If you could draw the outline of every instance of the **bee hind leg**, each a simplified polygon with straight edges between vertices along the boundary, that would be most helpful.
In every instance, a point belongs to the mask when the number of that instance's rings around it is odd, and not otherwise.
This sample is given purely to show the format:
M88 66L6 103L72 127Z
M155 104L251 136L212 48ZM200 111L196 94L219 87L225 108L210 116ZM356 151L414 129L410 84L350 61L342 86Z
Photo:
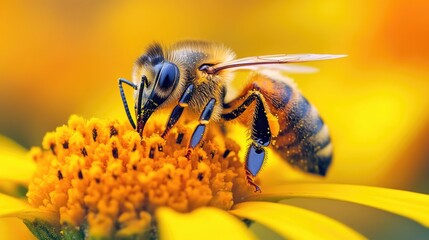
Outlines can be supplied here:
M167 123L165 131L164 131L160 137L165 138L169 131L176 123L179 119L185 107L187 107L189 102L191 99L194 86L193 84L189 85L182 95L178 103L172 112Z
M206 126L209 121L213 111L216 101L213 97L206 105L201 115L199 120L199 124L194 131L188 146L188 150L186 156L189 160L191 154L193 150L201 141L205 132Z
M269 125L267 114L263 102L264 97L257 89L253 89L238 108L226 114L222 114L222 118L226 120L232 120L239 116L254 102L256 102L254 110L251 133L251 138L252 142L248 149L246 156L245 169L246 167L246 175L247 182L251 185L255 187L255 192L261 192L260 188L253 180L261 169L263 165L266 155L265 147L269 145L271 141L271 131Z

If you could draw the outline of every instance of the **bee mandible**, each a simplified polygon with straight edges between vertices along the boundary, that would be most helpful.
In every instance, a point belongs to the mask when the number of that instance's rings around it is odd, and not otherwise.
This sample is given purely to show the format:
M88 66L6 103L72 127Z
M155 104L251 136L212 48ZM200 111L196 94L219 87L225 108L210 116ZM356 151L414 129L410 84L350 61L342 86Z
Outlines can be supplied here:
M137 59L133 71L133 82L120 78L119 83L120 93L127 116L132 126L142 136L145 124L154 112L162 108L173 109L161 136L165 138L169 131L177 122L185 109L199 116L199 122L188 144L188 159L193 149L198 146L203 138L208 121L221 122L238 121L250 127L250 144L247 150L245 163L247 182L254 187L256 192L261 190L253 180L260 170L266 157L266 148L270 146L292 165L306 172L325 176L332 160L332 146L328 129L315 109L299 91L293 82L279 74L271 74L258 70L269 69L283 71L286 63L295 63L339 58L346 55L316 54L290 54L259 56L236 59L233 51L221 44L201 41L182 41L166 49L157 44L152 44L142 56ZM246 82L247 84L235 98L227 102L226 97L227 93L234 90L230 85L234 72L240 69L256 71ZM136 124L131 116L122 85L125 83L134 89ZM245 115L249 118L239 117Z

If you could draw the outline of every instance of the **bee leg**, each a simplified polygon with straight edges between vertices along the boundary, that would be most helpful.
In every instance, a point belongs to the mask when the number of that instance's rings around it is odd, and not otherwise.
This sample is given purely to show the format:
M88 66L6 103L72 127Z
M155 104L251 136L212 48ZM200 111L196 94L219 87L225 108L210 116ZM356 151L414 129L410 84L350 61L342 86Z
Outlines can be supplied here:
M189 85L182 95L178 103L178 104L173 110L170 116L165 130L160 137L165 138L169 131L176 123L180 117L183 112L184 108L188 106L188 104L191 99L194 86L193 84Z
M128 119L130 123L134 129L136 128L136 124L135 124L133 119L130 113L128 105L124 92L122 84L124 83L130 86L135 90L137 89L137 85L125 79L121 78L118 81L120 93L124 108L126 112Z
M206 128L206 124L208 123L211 116L213 112L216 101L213 97L206 105L201 115L199 120L199 124L194 131L191 138L190 142L188 146L188 150L186 156L189 160L191 154L193 150L200 142L201 141L204 134Z
M253 119L252 125L251 136L252 142L248 149L246 156L246 160L245 164L246 172L247 177L246 178L249 184L255 187L255 192L261 192L260 188L254 183L254 179L262 167L266 155L265 148L270 144L271 138L271 131L270 129L266 111L263 102L264 97L262 95L257 89L254 89L245 99L239 107L232 111L226 114L222 114L222 118L226 120L232 120L241 115L254 101L256 102Z
M255 187L255 192L261 192L260 188L254 181L254 179L261 168L265 159L265 149L261 146L256 145L258 144L252 143L249 147L246 156L245 168L246 172L246 177L248 184L253 185L251 186Z

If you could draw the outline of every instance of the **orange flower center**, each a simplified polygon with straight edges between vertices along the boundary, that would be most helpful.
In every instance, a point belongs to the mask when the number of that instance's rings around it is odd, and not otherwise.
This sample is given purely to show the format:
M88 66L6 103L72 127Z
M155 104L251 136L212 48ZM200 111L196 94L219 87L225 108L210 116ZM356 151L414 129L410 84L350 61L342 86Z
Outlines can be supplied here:
M239 148L235 142L226 138L209 127L201 147L195 148L189 160L185 157L188 143L193 130L189 125L179 125L171 130L165 140L158 135L164 127L159 123L149 122L145 130L145 137L142 139L137 132L126 123L96 119L86 120L72 115L67 126L58 127L55 132L47 133L43 141L43 148L33 148L30 153L39 168L29 187L28 198L30 205L58 213L60 223L80 228L87 225L90 236L106 236L115 237L137 235L148 229L153 221L152 216L157 207L167 206L181 212L188 212L203 206L210 206L227 210L245 196L253 192L253 188L246 185L244 168L237 155Z

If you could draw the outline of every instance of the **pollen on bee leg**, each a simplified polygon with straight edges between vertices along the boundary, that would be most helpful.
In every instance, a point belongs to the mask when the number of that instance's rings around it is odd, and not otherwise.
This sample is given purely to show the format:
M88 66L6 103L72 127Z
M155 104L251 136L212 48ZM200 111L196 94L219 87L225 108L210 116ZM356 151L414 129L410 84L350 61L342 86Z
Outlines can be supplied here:
M278 117L268 112L266 115L267 115L267 118L272 137L277 137L280 131L280 126L279 122Z
M32 206L57 213L60 220L60 224L84 231L95 237L106 238L125 238L129 236L140 236L147 233L147 229L154 226L153 214L158 207L166 206L181 212L188 212L200 207L209 206L229 210L231 206L253 192L253 188L247 184L245 168L238 157L239 145L210 128L206 131L204 144L195 147L189 154L189 160L185 156L188 152L187 144L190 140L193 133L192 125L176 124L164 140L158 133L163 129L161 124L148 122L143 138L126 123L96 119L87 120L74 116L69 119L68 126L59 127L55 132L47 133L43 141L43 148L34 148L29 152L38 167L27 194L29 202ZM65 149L62 144L67 141L69 146Z

